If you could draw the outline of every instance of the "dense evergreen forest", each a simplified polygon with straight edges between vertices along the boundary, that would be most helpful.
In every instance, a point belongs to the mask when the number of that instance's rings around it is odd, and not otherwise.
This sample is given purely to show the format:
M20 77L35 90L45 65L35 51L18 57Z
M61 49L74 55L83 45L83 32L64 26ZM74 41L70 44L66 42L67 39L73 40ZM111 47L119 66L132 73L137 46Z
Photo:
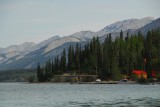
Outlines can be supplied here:
M12 70L1 70L0 73L0 82L25 82L29 81L30 78L34 79L35 81L36 77L36 70L34 69L16 69Z
M98 77L102 80L118 80L121 78L122 74L125 74L129 76L127 77L131 77L132 70L136 69L140 70L144 70L147 72L148 78L151 78L151 70L160 71L160 29L149 31L148 31L147 35L142 35L140 32L136 35L129 35L127 32L127 35L124 39L123 35L123 31L120 32L120 36L118 37L114 40L112 40L112 35L110 34L109 33L107 37L103 43L100 43L99 38L95 37L89 42L82 47L81 46L78 42L76 46L74 46L70 45L69 49L67 51L64 49L61 55L56 57L54 60L50 60L46 62L45 66L40 67L40 65L38 62L37 71L37 75L38 81L50 81L50 80L53 76L54 75L60 75L66 73L77 74L75 75L84 74L91 74L98 75Z

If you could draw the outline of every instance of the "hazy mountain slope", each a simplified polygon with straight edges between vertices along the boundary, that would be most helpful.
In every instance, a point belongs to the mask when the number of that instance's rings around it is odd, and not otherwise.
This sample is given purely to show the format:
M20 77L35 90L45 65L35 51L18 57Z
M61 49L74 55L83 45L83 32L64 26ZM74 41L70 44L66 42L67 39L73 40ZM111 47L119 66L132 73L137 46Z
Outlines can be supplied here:
M145 17L147 18L137 19L130 19L122 21L119 21L107 26L101 30L95 33L94 36L98 36L100 37L109 33L117 33L121 31L122 30L123 32L129 30L127 29L134 30L138 29L140 28L147 24L152 22L154 19L155 18L149 17Z
M0 56L4 56L5 58L9 58L19 55L23 55L27 54L23 52L13 51L8 53L2 54L0 54Z
M25 43L18 45L13 45L6 48L3 48L3 51L1 51L0 56L0 63L7 62L5 63L9 63L13 61L9 59L13 57L17 57L16 60L17 60L25 55L29 53L29 51L34 44L35 43L29 42L25 42Z
M82 41L86 41L93 38L95 32L89 31L79 31L81 32L77 32L71 35L70 36L80 39Z
M15 69L31 68L35 68L37 64L38 60L42 65L49 59L53 59L55 56L60 54L63 50L65 48L67 49L70 45L71 44L73 45L77 43L77 42L81 42L80 40L74 37L68 36L70 37L65 37L57 40L55 41L50 42L49 44L35 51L31 52L23 57L17 60L13 60L17 57L13 57L10 59L9 60L13 61L9 63L6 61L0 64L0 68L1 70L4 69L13 69L17 68Z
M31 48L31 51L33 51L41 48L53 41L60 39L61 38L57 35L58 36L54 36L50 38L39 43L35 45Z
M130 19L122 21L119 21L107 26L101 30L100 30L96 32L88 31L83 31L77 32L69 36L75 37L81 40L81 41L85 41L91 39L95 36L101 37L109 33L111 33L116 36L118 32L119 33L122 29L123 32L128 30L133 31L138 29L149 23L150 23L155 19L151 17L144 17L146 18L138 19Z
M152 29L156 29L160 28L160 18L157 19L150 23L146 25L139 29L138 29L134 32L133 33L133 34L137 34L139 30L143 35L146 35L148 31L151 31Z
M72 42L80 42L82 41L74 37L68 36L69 37L64 37L55 41L54 41L50 43L46 46L45 47L43 53L45 53L49 51L58 47L59 46L60 46L65 43Z
M4 53L4 48L0 48L0 53Z
M3 48L3 52L1 51L0 50L0 54L4 53L17 52L28 52L31 48L31 47L35 45L35 43L31 42L25 42L25 43L18 45L12 45L5 48Z
M121 30L124 31L128 30L129 29L138 29L149 23L150 23L155 19L151 17L145 17L147 18L137 19L130 19L122 21L119 21L108 26L107 26L100 31L104 31L108 33L116 32L120 32Z
M7 63L7 64L19 59L23 57L27 54L32 51L34 51L45 46L46 45L55 40L60 39L60 37L58 36L54 36L37 44L30 42L26 42L22 44L18 45L13 45L6 48L1 48L0 51L1 51L0 56L0 63Z
M60 37L58 36L54 36L52 37L37 44L36 44L32 42L26 42L22 44L18 45L12 45L5 48L0 48L0 54L8 53L13 52L28 52L33 51L39 49L43 47L49 43L55 40L60 39Z
M128 29L127 31L123 31L123 37L125 38L127 36L127 32L130 34L128 35L133 35L138 34L139 30L143 35L146 35L148 31L154 30L160 28L160 18L157 19L146 25L140 28L135 30L136 29ZM118 33L112 33L111 32L112 40L115 40L115 38L120 36L120 32L116 32ZM110 34L105 34L104 36L100 37L101 44L103 41L104 43L105 38Z

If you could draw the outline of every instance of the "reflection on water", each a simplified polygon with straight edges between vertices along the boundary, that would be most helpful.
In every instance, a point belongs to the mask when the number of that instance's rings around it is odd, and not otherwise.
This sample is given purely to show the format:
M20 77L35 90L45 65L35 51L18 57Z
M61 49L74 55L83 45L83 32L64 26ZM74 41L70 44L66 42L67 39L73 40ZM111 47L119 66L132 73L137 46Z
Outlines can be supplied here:
M138 107L159 107L160 103L160 85L130 85L120 84L116 85L112 84L96 84L92 85L82 84L77 84L73 85L69 84L51 84L47 83L39 84L17 83L0 83L0 107L98 107Z

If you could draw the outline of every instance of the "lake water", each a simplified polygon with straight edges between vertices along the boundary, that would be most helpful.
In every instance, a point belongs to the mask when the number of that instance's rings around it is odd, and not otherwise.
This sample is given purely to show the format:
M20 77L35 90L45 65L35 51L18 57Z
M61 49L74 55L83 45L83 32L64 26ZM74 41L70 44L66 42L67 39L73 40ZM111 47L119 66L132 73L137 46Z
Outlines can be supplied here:
M17 83L0 83L0 107L98 107L138 107L136 106L143 107L160 107L160 85L139 85L117 84L65 84L45 83L39 84Z

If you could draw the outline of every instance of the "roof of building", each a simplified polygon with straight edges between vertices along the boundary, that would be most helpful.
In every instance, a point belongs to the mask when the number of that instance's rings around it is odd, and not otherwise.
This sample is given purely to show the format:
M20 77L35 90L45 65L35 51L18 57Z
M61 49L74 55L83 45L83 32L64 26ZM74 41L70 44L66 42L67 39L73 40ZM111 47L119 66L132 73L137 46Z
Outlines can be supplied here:
M134 70L131 72L137 75L147 75L147 73L143 70Z

